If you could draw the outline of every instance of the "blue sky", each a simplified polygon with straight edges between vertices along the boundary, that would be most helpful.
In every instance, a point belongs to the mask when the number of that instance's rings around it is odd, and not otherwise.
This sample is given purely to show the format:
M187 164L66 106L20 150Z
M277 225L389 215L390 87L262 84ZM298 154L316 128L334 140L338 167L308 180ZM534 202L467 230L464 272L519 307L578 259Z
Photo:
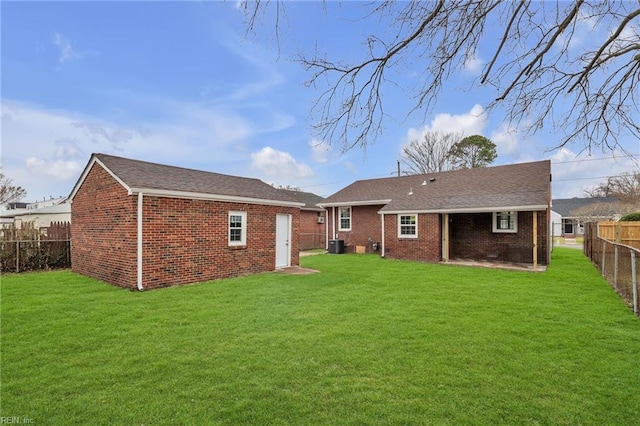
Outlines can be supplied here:
M392 176L403 145L426 130L451 131L485 135L498 145L496 165L544 159L552 160L554 198L584 196L584 189L604 181L603 177L639 169L635 161L618 153L581 153L581 145L548 151L560 141L552 130L529 135L497 117L482 114L482 105L491 97L487 89L477 89L472 83L491 52L478 52L476 59L460 70L430 112L419 111L407 116L410 103L405 90L421 75L417 64L403 64L393 76L401 86L385 93L385 108L389 116L378 139L365 150L354 149L342 154L340 147L313 138L311 108L319 90L304 85L311 75L293 60L299 52L319 52L340 60L361 57L363 36L372 32L385 35L389 27L382 21L366 22L356 19L361 12L357 3L307 2L288 3L278 43L267 18L247 37L242 14L235 2L1 2L1 33L2 171L27 191L27 202L69 193L93 151L149 161L256 178L278 185L292 185L326 197L357 179ZM625 149L640 158L639 140L622 138Z

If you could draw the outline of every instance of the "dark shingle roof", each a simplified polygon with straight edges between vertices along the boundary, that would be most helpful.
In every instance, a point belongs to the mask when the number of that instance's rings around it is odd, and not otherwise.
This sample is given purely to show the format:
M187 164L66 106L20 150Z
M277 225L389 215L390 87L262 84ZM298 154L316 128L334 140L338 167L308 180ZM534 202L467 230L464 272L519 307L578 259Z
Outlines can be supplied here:
M577 210L585 208L587 206L591 206L596 204L605 205L611 205L612 213L616 213L617 212L615 204L619 201L617 197L594 197L590 198L582 198L560 199L553 199L551 209L563 217L572 217Z
M340 204L349 204L356 205L381 200L380 204L386 204L380 211L441 211L494 209L504 207L517 207L521 208L547 206L550 199L550 161L545 161L491 167L459 170L445 172L357 181L327 198L322 204L326 206Z
M284 189L280 190L287 192L291 196L293 196L295 200L301 203L304 203L303 210L314 210L321 211L324 210L316 205L322 202L324 198L315 194L307 192L290 190Z
M165 165L102 154L93 154L92 159L94 158L100 162L123 182L129 189L140 190L155 190L197 194L216 195L286 202L287 203L298 203L294 197L267 184L258 179L234 176Z

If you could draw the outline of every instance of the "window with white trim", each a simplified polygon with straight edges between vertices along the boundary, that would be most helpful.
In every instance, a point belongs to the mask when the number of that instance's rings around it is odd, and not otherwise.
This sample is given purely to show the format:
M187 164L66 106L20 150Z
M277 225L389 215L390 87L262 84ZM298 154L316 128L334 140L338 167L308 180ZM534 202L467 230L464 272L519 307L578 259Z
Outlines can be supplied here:
M342 231L347 231L351 230L351 207L342 207L340 208L339 209L339 230Z
M517 212L513 211L505 211L501 212L493 212L493 233L517 233Z
M239 246L246 245L247 212L239 212L231 211L228 215L228 227L229 231L228 236L228 242L229 246Z
M398 238L417 238L417 214L398 214Z

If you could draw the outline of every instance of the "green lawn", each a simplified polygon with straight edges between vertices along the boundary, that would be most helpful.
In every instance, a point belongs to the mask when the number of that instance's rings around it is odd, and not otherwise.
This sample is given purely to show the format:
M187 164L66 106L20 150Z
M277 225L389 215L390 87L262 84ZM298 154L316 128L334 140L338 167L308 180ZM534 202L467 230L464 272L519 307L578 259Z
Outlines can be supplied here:
M115 288L65 271L3 276L1 286L1 416L27 417L39 424L195 424L457 424L590 424L631 425L640 422L640 322L578 250L557 248L547 273L516 272L384 260L372 255L321 255L302 258L303 265L323 272L305 276L269 274L138 293Z

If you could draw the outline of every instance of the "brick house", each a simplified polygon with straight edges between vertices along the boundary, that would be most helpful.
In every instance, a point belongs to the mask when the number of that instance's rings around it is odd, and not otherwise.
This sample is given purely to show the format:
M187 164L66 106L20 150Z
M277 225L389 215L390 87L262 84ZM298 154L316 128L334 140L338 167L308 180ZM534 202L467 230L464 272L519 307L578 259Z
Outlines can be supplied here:
M325 209L318 207L318 203L322 202L324 198L313 193L298 191L282 190L288 192L295 200L305 204L301 207L300 216L300 238L299 240L300 250L306 250L325 247L326 236L325 215Z
M320 205L327 209L328 239L342 240L347 252L359 251L378 252L384 257L429 262L449 261L453 259L486 260L547 265L550 259L549 231L550 227L551 177L549 160L529 163L357 181L325 199Z
M301 203L286 194L259 180L168 166L101 154L93 154L70 195L72 224L72 271L126 288L143 290L262 272L298 264L298 240Z

